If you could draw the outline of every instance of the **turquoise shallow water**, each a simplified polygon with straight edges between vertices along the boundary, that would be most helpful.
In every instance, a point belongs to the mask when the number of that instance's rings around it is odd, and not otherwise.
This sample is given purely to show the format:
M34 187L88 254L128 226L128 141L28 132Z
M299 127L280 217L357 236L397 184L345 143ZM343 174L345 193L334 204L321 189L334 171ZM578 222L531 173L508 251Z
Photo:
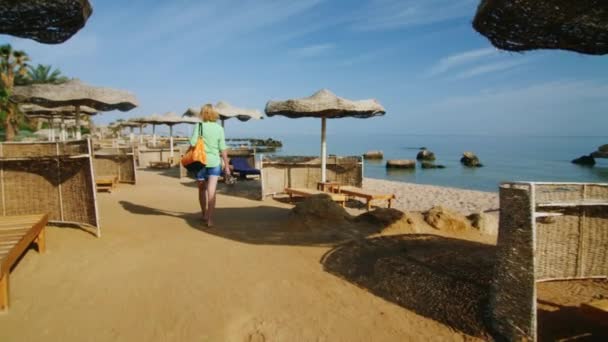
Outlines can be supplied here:
M608 160L597 159L598 164L593 168L570 164L571 160L584 154L588 154L601 145L608 143L608 137L544 137L522 136L469 136L447 135L417 135L351 136L336 134L328 136L328 153L340 155L360 155L369 150L383 150L385 158L382 162L365 162L365 177L487 191L497 191L499 183L503 181L565 181L588 182L608 182ZM423 146L435 153L437 159L436 163L446 165L446 169L387 171L385 167L386 159L415 159L418 149ZM320 155L320 135L292 135L273 137L283 141L284 148L276 154L287 155ZM463 151L474 151L485 166L481 168L471 169L461 166L459 160Z

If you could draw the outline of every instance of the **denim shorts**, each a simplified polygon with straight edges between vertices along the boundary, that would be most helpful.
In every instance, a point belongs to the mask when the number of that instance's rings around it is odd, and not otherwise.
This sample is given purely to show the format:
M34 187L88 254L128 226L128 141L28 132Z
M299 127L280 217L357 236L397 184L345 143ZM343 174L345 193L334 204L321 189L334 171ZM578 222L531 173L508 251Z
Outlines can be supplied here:
M222 170L220 166L215 166L217 167L206 167L201 169L196 175L196 179L199 181L204 181L208 179L211 176L219 177L221 174Z

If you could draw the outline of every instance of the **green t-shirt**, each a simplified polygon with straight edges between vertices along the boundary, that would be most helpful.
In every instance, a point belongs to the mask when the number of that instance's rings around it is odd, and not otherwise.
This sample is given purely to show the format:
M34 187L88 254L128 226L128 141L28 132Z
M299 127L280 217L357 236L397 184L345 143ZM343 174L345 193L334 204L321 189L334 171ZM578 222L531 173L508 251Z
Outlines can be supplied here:
M222 126L215 122L205 122L203 123L199 123L194 126L194 131L190 140L190 144L194 146L198 140L199 136L199 126L203 125L203 136L206 154L207 156L207 162L206 167L216 167L221 165L221 160L220 153L227 149L225 141L224 130Z

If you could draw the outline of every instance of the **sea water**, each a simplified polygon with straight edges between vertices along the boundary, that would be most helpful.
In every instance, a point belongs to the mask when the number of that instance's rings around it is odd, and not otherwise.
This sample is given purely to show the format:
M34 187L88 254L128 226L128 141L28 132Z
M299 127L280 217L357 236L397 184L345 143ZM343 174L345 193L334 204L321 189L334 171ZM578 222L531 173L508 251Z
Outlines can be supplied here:
M497 191L500 183L504 181L608 182L608 160L596 159L598 163L594 168L572 164L570 160L595 151L599 145L608 144L608 136L602 137L512 136L431 135L356 135L332 134L327 137L328 154L335 154L340 156L360 155L370 150L383 150L385 159L381 161L365 161L364 176L368 177L398 181L488 191ZM290 135L273 137L283 141L283 148L275 154L282 155L301 155L318 156L320 152L320 135ZM415 170L388 170L385 166L387 159L415 159L420 147L426 147L436 154L436 164L446 165L446 169L421 169L419 164ZM464 151L471 151L477 154L484 166L480 168L468 168L461 165L459 161Z

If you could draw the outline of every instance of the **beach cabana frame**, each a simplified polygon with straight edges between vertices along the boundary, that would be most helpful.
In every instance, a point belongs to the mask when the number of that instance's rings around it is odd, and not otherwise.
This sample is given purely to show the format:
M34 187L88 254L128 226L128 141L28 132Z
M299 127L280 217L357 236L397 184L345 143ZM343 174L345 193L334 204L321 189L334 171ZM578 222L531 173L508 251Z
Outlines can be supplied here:
M128 147L126 148L121 148L103 149L95 151L93 162L95 177L103 176L116 177L119 183L136 184L137 182L135 154L133 147Z
M0 143L0 208L2 216L49 213L49 222L72 224L85 228L93 228L97 237L101 236L93 170L93 165L90 140L81 140L68 142L43 142L31 143L11 142Z
M513 182L500 185L500 215L495 274L490 293L489 308L490 326L497 335L508 340L537 340L537 308L536 283L544 281L608 277L608 202L608 184L584 183L529 183Z

